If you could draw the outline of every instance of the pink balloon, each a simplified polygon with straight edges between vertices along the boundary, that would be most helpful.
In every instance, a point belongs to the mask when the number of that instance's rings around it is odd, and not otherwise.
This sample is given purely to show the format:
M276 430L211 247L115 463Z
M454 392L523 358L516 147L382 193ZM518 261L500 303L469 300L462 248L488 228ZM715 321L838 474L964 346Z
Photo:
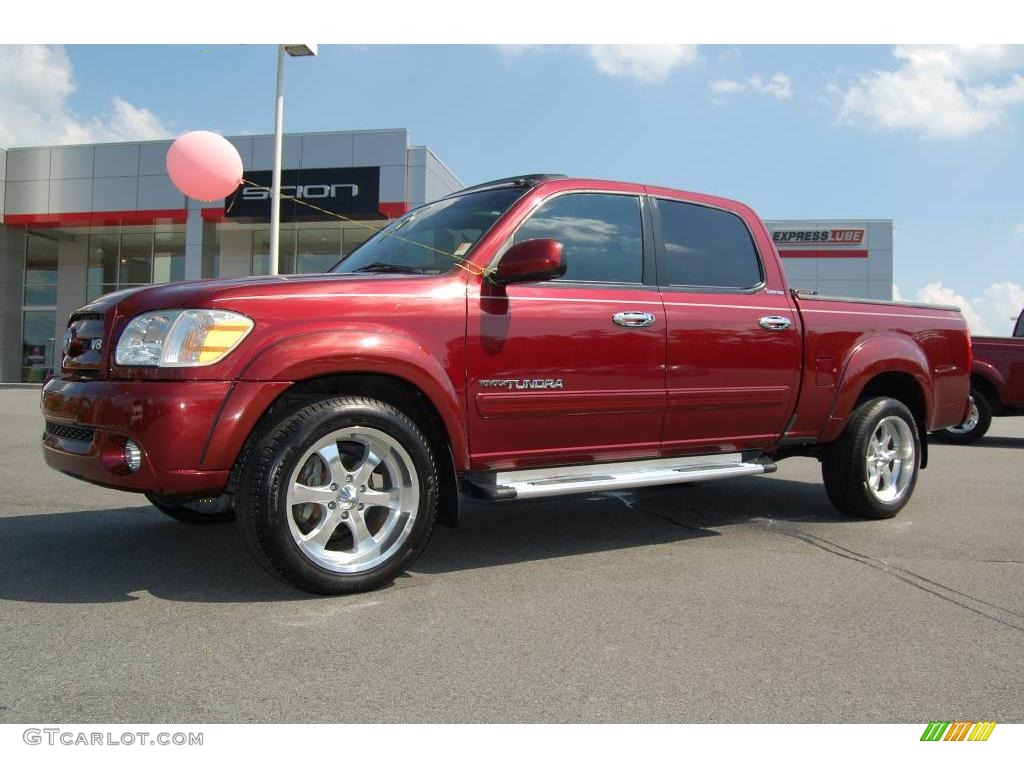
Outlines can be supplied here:
M187 196L200 201L210 201L225 197L235 190L242 179L243 167L241 158L236 148L222 136L208 131L192 131L177 138L168 151L166 161L167 170L172 181L179 190Z

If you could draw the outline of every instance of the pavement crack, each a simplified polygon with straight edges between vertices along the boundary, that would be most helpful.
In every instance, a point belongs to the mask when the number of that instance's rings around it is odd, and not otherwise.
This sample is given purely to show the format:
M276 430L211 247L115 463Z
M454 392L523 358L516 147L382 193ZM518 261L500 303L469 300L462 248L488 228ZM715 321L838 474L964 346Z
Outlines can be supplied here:
M705 529L699 526L692 526L682 522L670 516L662 514L646 509L635 501L624 494L615 492L605 492L604 495L615 498L632 511L641 514L657 518L667 522L675 526L683 528L691 532L705 532Z
M828 553L880 571L909 585L1018 632L1024 633L1024 614L1008 609L923 576L882 559L851 550L836 543L807 532L788 522L759 517L750 519L751 524L762 529L798 540L816 547Z

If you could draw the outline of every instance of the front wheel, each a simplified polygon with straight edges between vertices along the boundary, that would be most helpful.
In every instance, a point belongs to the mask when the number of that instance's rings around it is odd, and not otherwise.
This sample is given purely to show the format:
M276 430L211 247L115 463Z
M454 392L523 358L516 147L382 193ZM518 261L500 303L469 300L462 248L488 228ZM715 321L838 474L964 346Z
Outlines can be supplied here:
M900 401L883 397L866 401L855 410L838 440L827 448L822 459L822 474L828 498L837 509L855 516L877 519L892 518L908 503L915 487L919 468L920 440L915 420L908 408Z
M438 479L435 461L428 442L412 420L387 403L360 397L337 397L316 402L282 418L252 449L240 477L237 508L245 543L257 561L273 575L301 589L325 595L365 591L387 584L421 555L433 530L438 498Z
M992 417L991 406L985 396L976 389L972 389L971 394L973 401L967 420L958 426L943 429L938 433L945 442L962 445L973 444L982 438L989 429Z

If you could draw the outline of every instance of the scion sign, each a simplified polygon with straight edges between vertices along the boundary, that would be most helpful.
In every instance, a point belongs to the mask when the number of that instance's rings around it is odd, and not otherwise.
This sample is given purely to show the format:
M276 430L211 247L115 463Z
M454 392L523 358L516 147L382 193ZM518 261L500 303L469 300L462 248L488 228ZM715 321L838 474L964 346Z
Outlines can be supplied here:
M349 167L343 168L295 169L282 171L281 221L309 221L330 219L332 213L359 218L374 218L379 216L379 167ZM228 219L270 221L270 199L271 171L251 171L244 177L253 184L243 184L225 202L226 215ZM299 203L295 200L307 202L323 211Z

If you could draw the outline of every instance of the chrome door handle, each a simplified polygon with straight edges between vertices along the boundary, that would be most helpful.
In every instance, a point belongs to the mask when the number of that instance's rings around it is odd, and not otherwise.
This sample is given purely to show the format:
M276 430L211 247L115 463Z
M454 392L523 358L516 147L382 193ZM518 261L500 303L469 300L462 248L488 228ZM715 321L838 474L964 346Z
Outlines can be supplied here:
M777 331L783 331L789 329L792 325L792 321L786 317L780 316L766 316L759 319L759 323L760 327L766 330Z
M647 327L651 325L655 322L655 316L651 313L639 311L623 311L613 315L612 319L614 323L623 327L634 328Z

